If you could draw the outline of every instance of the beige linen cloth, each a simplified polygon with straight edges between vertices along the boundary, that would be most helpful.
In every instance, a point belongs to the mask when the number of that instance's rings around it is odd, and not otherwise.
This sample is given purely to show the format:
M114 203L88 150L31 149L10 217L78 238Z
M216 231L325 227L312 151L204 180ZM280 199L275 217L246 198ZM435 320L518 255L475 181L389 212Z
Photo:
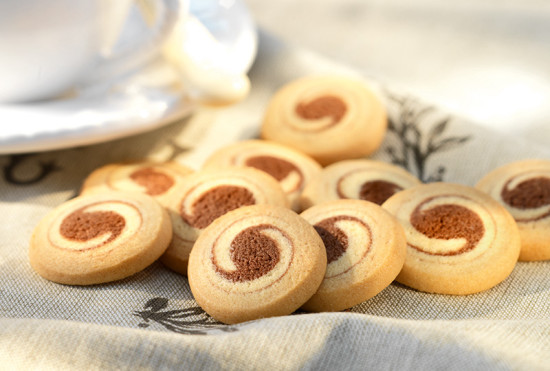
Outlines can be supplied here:
M0 369L108 370L113 369L281 369L330 370L443 369L550 370L550 262L518 263L510 277L494 288L482 293L460 297L422 293L394 283L373 298L345 312L316 314L301 313L228 326L215 322L199 308L193 298L186 278L170 271L157 262L142 272L121 281L89 287L63 286L44 280L31 269L27 256L29 239L35 225L51 208L76 195L85 176L94 169L106 163L141 158L179 161L196 169L215 148L238 140L257 137L266 103L277 87L297 77L319 73L358 74L351 70L303 50L287 46L261 33L258 59L251 70L252 92L245 101L227 108L202 108L189 117L149 133L98 145L34 154L0 156L0 349ZM426 181L442 180L472 185L490 169L510 161L534 157L550 159L550 151L488 131L386 87L380 87L390 112L391 124L385 142L374 158L401 164Z

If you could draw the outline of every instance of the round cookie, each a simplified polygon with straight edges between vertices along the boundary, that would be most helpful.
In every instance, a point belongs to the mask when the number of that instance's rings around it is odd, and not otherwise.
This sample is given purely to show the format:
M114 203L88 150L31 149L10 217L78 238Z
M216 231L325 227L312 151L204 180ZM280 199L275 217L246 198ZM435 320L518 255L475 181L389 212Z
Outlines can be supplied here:
M188 278L191 290L198 304L212 317L222 322L232 324L267 317L286 315L290 314L299 308L314 294L323 279L326 267L326 254L322 240L310 224L290 209L269 205L255 205L245 207L232 211L217 219L202 232L190 254Z
M395 216L404 227L407 240L407 254L403 269L395 280L417 290L434 293L462 295L484 291L496 285L508 277L514 268L520 251L520 242L518 229L514 220L504 207L486 194L472 187L447 183L431 183L414 187L400 192L389 198L382 206Z
M537 261L550 259L550 160L531 159L510 163L500 167L485 175L475 187L487 193L503 205L509 211L516 221L518 226L522 245L519 260L524 261Z
M256 168L269 174L278 180L283 190L289 199L291 207L294 211L299 211L299 197L303 189L314 176L321 171L321 166L314 160L310 157L300 152L288 147L272 142L260 140L248 140L235 143L222 148L212 154L206 161L203 168L208 169L217 169L224 168L228 166L248 166Z
M163 198L171 189L179 184L185 176L194 171L176 162L163 162L143 161L139 162L110 164L98 168L88 175L84 182L81 190L81 194L88 194L116 190L137 192L147 194L159 200Z
M243 206L252 205L269 204L287 207L288 201L278 182L272 177L262 171L247 167L230 167L219 170L202 170L189 175L184 183L175 188L160 202L168 209L173 227L173 237L169 247L160 259L170 269L182 274L187 274L187 269L189 254L197 238L203 229L209 225L213 220L229 211Z
M364 80L337 76L312 76L295 80L285 85L274 94L267 107L261 130L261 137L289 146L307 154L323 165L346 159L363 157L372 153L381 145L387 129L387 112L380 99Z
M406 254L406 241L403 228L395 218L379 206L362 200L336 200L317 205L303 212L301 216L312 224L322 239L327 253L327 267L324 279L318 290L301 308L307 311L340 311L354 306L376 295L393 281L403 266Z
M344 199L356 199L369 201L380 205L388 198L397 192L410 187L421 184L420 180L402 168L391 164L378 161L363 159L341 161L328 166L306 186L300 198L301 208L306 209L314 205L333 200Z
M58 283L76 285L88 285L108 282L124 278L142 270L159 258L166 249L172 236L172 230L169 217L165 209L151 197L137 193L110 192L80 196L60 205L44 217L36 227L30 241L29 256L31 267L44 278Z

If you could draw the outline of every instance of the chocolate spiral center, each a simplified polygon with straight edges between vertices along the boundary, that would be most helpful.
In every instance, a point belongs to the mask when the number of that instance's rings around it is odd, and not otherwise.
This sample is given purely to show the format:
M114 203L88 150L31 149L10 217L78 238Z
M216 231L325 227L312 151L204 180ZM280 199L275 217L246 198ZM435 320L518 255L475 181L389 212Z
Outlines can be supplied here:
M338 123L345 114L347 110L346 104L339 97L335 96L325 95L304 103L300 103L296 106L295 110L298 115L304 119L309 120L317 120L326 117L330 117L332 121L332 125Z
M422 251L432 255L458 255L473 249L481 239L485 232L485 228L481 219L478 214L462 206L449 204L435 206L423 211L419 211L424 203L415 208L411 215L410 222L416 230L430 238L445 239L466 239L466 244L461 249L454 251L439 253L432 253L422 250ZM414 247L420 250L420 248Z
M81 208L68 215L62 222L60 226L60 234L65 238L81 242L84 242L105 234L110 234L108 238L102 244L106 244L115 239L121 234L126 224L124 217L112 211L102 211L86 212Z
M373 181L365 182L361 187L359 193L359 198L363 200L369 201L380 205L386 201L390 197L399 191L401 191L403 188L394 183L383 180L375 180Z
M230 247L230 257L236 268L236 270L228 272L220 268L216 265L216 272L220 274L225 278L234 282L243 282L253 280L263 276L273 269L280 259L280 254L277 242L262 232L267 229L272 229L275 227L268 225L257 225L245 229L238 234L233 240Z
M269 174L279 181L285 179L292 171L300 172L298 168L293 164L283 159L269 156L255 156L247 159L246 165L256 168L265 172Z
M519 183L514 189L509 189L508 186L511 181L508 181L504 186L501 192L502 201L515 208L522 209L529 209L538 208L543 206L550 205L550 178L542 177L538 177L536 178L529 179Z
M181 216L186 223L196 228L202 229L211 224L214 220L230 211L240 207L255 204L255 199L253 194L246 188L238 186L218 186L201 195L193 204L192 208L193 212L191 215L186 214L182 204Z
M279 182L283 180L289 176L293 171L299 175L300 180L295 189L301 189L303 182L303 176L300 170L295 165L290 162L280 158L276 158L271 156L255 156L247 159L245 165L256 168L263 171L267 173L273 177Z
M141 186L146 188L146 194L154 196L161 194L165 192L173 186L174 180L169 176L163 173L158 171L151 167L148 167L137 170L130 174L130 178L135 182Z
M323 221L315 224L314 227L324 243L326 250L328 264L339 259L347 250L349 243L347 234L341 229L337 225L338 222L344 220L357 222L368 228L362 221L354 217L342 215L321 220Z

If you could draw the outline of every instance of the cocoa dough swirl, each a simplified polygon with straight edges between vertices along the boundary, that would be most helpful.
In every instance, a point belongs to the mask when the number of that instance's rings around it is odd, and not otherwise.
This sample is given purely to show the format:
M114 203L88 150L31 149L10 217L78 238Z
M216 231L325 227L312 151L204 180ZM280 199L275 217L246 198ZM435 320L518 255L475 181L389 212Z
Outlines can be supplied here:
M347 112L347 108L345 102L337 96L325 95L306 102L301 102L295 107L295 111L298 116L306 120L317 120L326 117L331 118L330 126L336 125Z
M224 185L213 188L203 194L194 202L192 207L193 215L189 215L185 212L182 202L180 214L183 220L192 227L202 229L210 225L212 221L230 211L240 207L255 204L254 194L244 187Z
M483 222L478 214L463 206L451 204L438 205L425 210L421 211L422 206L432 199L428 199L416 207L410 217L410 221L413 227L419 232L430 238L445 239L465 239L466 243L463 247L455 251L437 253L426 251L417 246L409 245L417 250L430 255L450 256L463 254L475 248L485 233L485 228Z
M523 210L540 208L546 206L550 206L550 178L544 177L535 177L521 182L512 189L509 188L509 184L515 179L508 180L503 187L501 193L502 200L508 205L514 208ZM550 216L550 210L542 215L532 218L517 219L517 221L536 221Z
M280 182L289 176L293 172L297 173L300 179L297 185L291 191L297 190L302 188L304 179L303 175L299 168L290 162L280 158L265 155L263 156L254 156L247 159L245 163L246 166L254 167L267 173Z
M373 181L365 182L361 187L359 194L360 199L370 201L375 203L381 205L389 198L396 193L402 190L403 188L394 183L383 180L375 180Z
M370 228L362 221L355 217L343 215L337 216L325 219L320 222L315 224L314 227L317 232L323 241L326 249L327 259L327 264L337 260L345 253L348 248L349 240L348 242L348 237L344 231L337 227L337 222L343 220L352 221L360 224L370 232Z
M130 178L136 183L146 189L146 194L153 196L159 195L164 193L171 188L174 184L174 179L168 175L158 171L150 166L145 168L139 169L130 174Z
M385 180L374 180L365 182L361 185L358 196L359 199L369 201L381 205L390 197L394 194L402 190L403 188L396 184ZM337 185L336 191L339 198L346 199L350 198L343 192L341 184L345 177L342 177L339 181Z
M264 230L277 228L271 225L261 224L260 225L252 226L241 231L232 241L230 247L230 258L236 267L236 271L227 271L219 267L213 258L213 262L216 272L228 280L235 282L243 282L258 279L271 271L276 266L280 259L280 252L276 241L263 233ZM279 230L280 234L284 232Z
M109 234L107 239L96 247L104 245L116 239L122 232L126 224L124 217L112 211L101 211L85 212L86 207L77 210L65 217L60 226L59 234L68 239L80 242L88 241L102 235Z

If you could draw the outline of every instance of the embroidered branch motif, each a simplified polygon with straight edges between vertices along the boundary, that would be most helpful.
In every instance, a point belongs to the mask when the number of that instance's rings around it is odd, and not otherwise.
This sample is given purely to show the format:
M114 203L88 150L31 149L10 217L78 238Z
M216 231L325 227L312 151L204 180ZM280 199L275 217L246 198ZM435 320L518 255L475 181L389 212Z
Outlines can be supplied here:
M17 176L17 170L20 165L30 156L28 155L12 155L9 159L9 163L3 167L3 172L4 178L8 183L16 185L31 185L39 182L46 178L49 174L55 171L62 170L53 161L47 162L38 161L38 165L40 169L38 173L32 177L25 179L23 179Z
M173 140L169 140L168 143L172 150L172 152L170 156L167 160L168 161L172 161L176 159L181 154L191 150L193 148L185 146L181 146Z
M207 329L215 329L227 332L237 331L237 328L230 326L224 324L216 321L203 311L200 307L196 306L182 309L172 310L165 310L168 306L169 300L166 298L156 297L147 301L144 306L144 310L140 311L134 311L133 315L140 317L143 321L138 326L144 328L148 327L151 322L155 322L165 327L166 329L177 333L201 335L207 334Z
M422 121L429 120L429 114L434 112L436 108L429 106L422 106L412 98L401 97L388 93L389 99L399 107L398 114L390 118L388 128L389 132L394 134L399 141L397 146L390 145L385 149L391 159L392 163L403 167L414 173L424 182L442 181L446 169L441 164L432 174L427 174L426 166L428 161L434 154L453 149L462 145L469 140L472 136L459 136L445 137L444 134L448 128L452 117L447 117L438 120L426 131L420 131L419 126Z

